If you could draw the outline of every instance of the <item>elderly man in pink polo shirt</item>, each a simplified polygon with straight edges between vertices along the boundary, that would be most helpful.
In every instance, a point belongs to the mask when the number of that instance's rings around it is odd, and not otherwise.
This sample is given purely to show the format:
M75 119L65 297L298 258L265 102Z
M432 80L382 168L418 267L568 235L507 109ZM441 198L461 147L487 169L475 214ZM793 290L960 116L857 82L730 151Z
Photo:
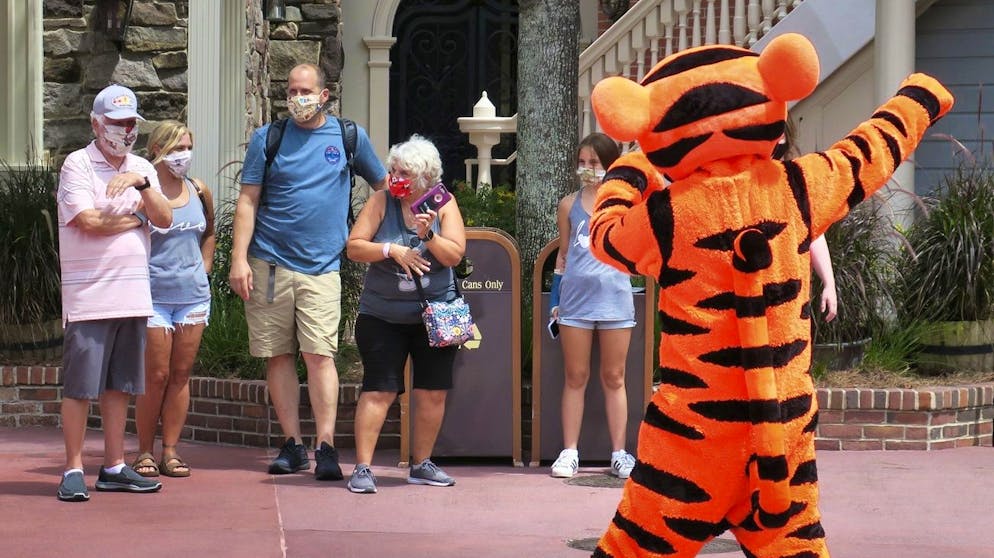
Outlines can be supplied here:
M130 396L144 392L144 348L147 317L152 314L148 269L150 244L148 222L166 229L172 224L172 211L159 186L155 169L148 161L130 153L137 137L138 103L135 94L126 87L111 84L95 97L90 121L96 139L87 146L68 155L62 167L57 198L65 339L64 344L62 418L67 464L56 496L62 501L84 501L90 499L83 474L82 451L90 400L99 400L104 436L104 459L95 486L97 490L155 492L162 484L140 476L124 462L124 429Z

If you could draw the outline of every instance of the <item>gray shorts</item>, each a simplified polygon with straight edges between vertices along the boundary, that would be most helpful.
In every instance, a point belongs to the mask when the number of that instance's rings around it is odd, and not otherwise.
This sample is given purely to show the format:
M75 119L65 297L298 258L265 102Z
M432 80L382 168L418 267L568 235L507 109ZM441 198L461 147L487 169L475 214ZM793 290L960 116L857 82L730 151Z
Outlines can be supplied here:
M66 324L64 336L63 361L63 397L75 399L98 399L105 390L120 391L135 395L144 393L144 354L147 317L136 317L74 322Z

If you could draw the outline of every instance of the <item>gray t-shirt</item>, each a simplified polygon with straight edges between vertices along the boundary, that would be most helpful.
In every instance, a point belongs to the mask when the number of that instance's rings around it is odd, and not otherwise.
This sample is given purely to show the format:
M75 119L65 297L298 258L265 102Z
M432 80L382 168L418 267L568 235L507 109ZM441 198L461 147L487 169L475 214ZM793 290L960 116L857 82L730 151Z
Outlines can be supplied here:
M422 305L413 279L408 279L403 270L393 259L388 259L371 263L367 271L359 304L359 313L371 315L391 323L421 323ZM430 270L419 278L426 297L433 301L448 301L455 298L454 274L451 267L446 267L439 263L417 236L415 231L403 225L402 208L397 200L388 195L384 217L372 241L380 243L387 242L421 249L424 258L430 262ZM437 220L432 226L434 233L440 232Z
M151 244L149 263L149 273L152 299L155 304L193 304L210 300L210 289L207 278L200 245L202 237L206 230L206 220L204 207L191 181L185 178L184 185L189 191L189 202L172 210L172 225L167 229L161 229L149 223Z
M560 287L559 317L567 319L602 321L634 320L634 304L629 276L596 259L590 251L589 215L582 206L581 195L577 194L569 213L570 235L565 270Z

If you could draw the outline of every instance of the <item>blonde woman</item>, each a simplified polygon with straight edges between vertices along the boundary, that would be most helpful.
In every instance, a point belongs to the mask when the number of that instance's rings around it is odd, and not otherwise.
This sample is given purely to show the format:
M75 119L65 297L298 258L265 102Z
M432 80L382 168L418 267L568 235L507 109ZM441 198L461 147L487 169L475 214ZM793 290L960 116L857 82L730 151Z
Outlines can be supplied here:
M172 477L188 477L191 469L177 452L177 445L186 420L189 406L189 376L209 317L211 296L208 278L212 266L215 244L213 203L210 191L202 181L187 176L193 153L193 134L184 124L174 121L164 121L151 134L148 141L148 154L156 170L163 194L168 200L174 215L172 226L166 229L150 226L151 250L149 262L153 315L148 318L145 354L145 394L137 397L136 422L140 453L132 467L141 475L151 477L161 474ZM162 458L157 463L153 453L157 426L162 419Z

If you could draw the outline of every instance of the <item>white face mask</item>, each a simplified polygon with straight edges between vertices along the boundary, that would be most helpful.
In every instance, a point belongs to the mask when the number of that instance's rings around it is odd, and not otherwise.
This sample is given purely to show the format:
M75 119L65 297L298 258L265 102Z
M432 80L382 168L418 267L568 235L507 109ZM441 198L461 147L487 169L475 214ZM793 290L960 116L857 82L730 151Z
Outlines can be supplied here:
M112 155L118 157L123 157L131 151L137 138L137 126L131 127L130 132L128 127L101 123L103 134L99 135L100 144Z
M288 109L292 117L295 121L300 123L308 121L315 116L321 108L320 97L319 93L310 95L300 95L287 98Z
M185 150L171 153L163 157L161 161L165 162L171 174L178 178L182 178L187 175L192 163L192 150Z
M592 185L602 180L606 173L606 171L602 169L597 169L597 170L587 167L581 167L583 166L577 168L576 173L581 182L585 186Z

